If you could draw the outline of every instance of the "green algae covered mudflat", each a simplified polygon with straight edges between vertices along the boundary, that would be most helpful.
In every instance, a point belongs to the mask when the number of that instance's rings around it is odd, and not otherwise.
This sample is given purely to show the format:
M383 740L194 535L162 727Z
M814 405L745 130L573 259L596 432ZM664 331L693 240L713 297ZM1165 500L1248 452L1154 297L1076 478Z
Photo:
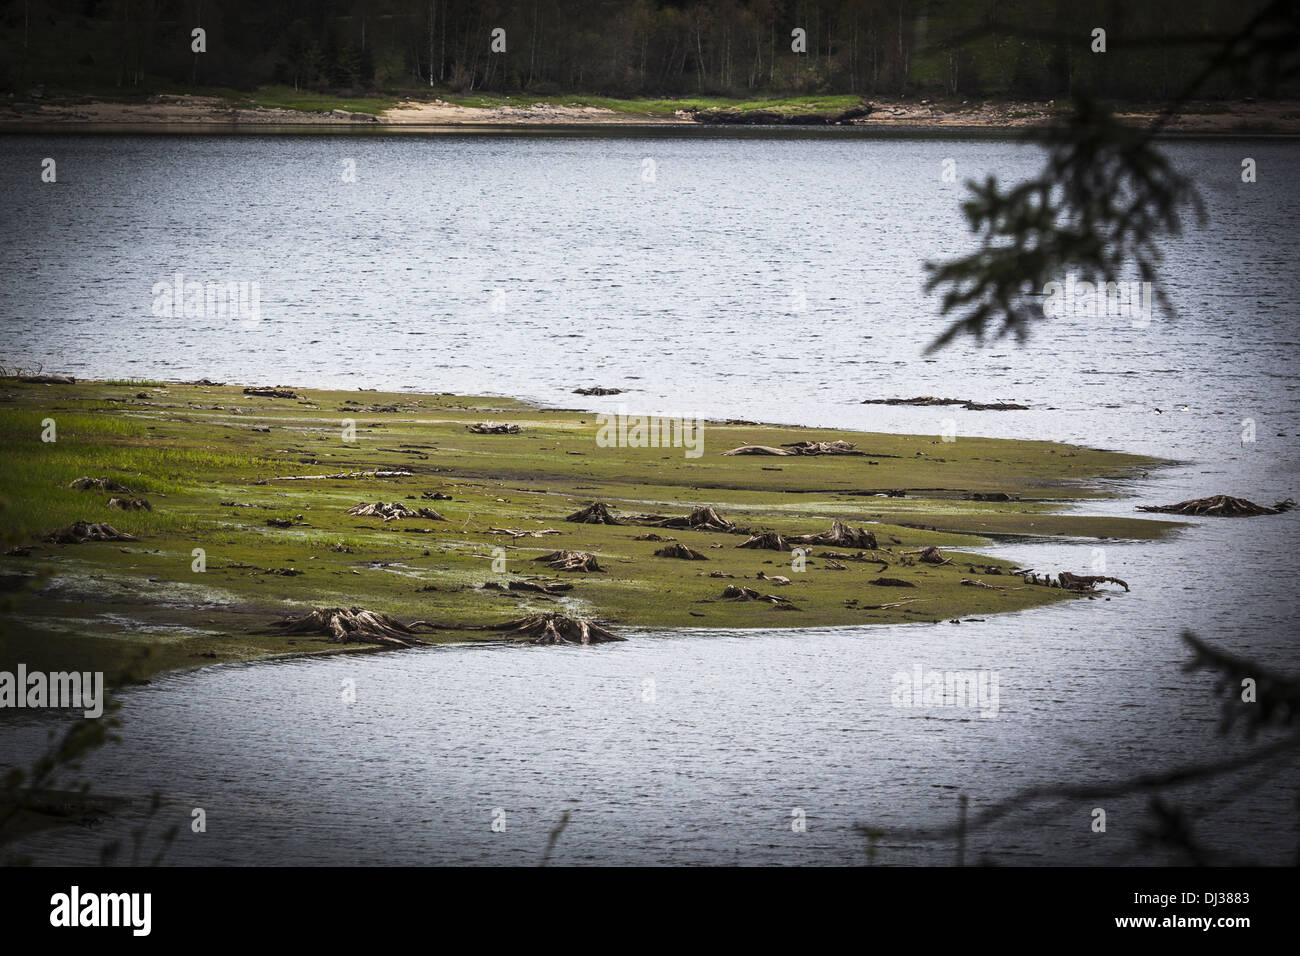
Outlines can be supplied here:
M683 447L607 447L596 413L545 409L507 398L294 389L292 398L248 395L242 387L128 382L40 384L0 379L0 428L4 443L0 504L5 540L0 568L7 604L0 667L149 672L273 656L375 649L268 630L270 622L325 606L357 606L437 626L423 635L434 642L501 639L479 628L547 610L599 620L616 632L655 627L777 628L946 620L1026 609L1076 596L1007 574L1016 564L962 552L987 543L984 534L1054 535L1075 538L1150 538L1178 527L1176 522L1068 514L1074 503L1101 493L1097 480L1152 467L1153 459L1045 442L873 434L741 423L704 423L695 458ZM615 516L682 516L707 505L742 530L794 536L827 531L836 520L874 533L879 550L810 545L801 568L791 552L740 548L748 533L566 521L592 502L604 502ZM852 442L864 455L768 456L722 454L739 446L837 440ZM138 540L56 544L45 537L78 521L106 524ZM534 559L559 549L590 553L602 571L555 571ZM347 514L350 507L376 501L430 509L443 519ZM727 586L749 588L782 601L723 599ZM933 545L951 562L933 566L904 553ZM128 492L69 487L82 477L110 479ZM523 581L571 585L553 594L509 588ZM520 426L517 433L477 434L468 427L483 422ZM683 560L654 554L680 543L707 560ZM1077 567L1035 569L1087 573L1093 543L1084 542ZM109 507L114 498L142 498L149 510Z

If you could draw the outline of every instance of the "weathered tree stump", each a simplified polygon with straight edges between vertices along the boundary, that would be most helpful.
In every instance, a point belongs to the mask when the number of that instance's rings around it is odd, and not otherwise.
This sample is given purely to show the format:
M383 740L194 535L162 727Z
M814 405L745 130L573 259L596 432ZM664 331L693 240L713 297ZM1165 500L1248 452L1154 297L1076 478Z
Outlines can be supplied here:
M587 645L611 642L619 642L627 640L615 634L589 619L571 618L555 612L550 612L530 616L491 627L491 630L506 632L506 636L512 639L527 638L530 643L540 645Z
M380 501L372 504L360 503L347 510L347 514L357 516L381 516L385 522L407 518L423 518L431 520L445 521L446 519L433 509L424 507L413 509L399 502L393 502L387 503Z
M900 554L907 555L919 555L918 560L924 563L930 564L938 566L951 563L951 560L944 557L938 547L934 546L931 546L921 549L900 552Z
M1095 591L1098 584L1107 583L1112 583L1122 586L1125 592L1131 591L1129 587L1123 580L1114 577L1078 575L1063 571L1058 574L1059 587L1072 591L1086 593Z
M680 543L676 543L660 549L654 552L655 556L688 560L699 561L708 560L708 558L700 553L691 549Z
M638 515L628 520L632 523L652 527L675 528L728 533L736 533L738 529L734 522L724 518L711 506L694 507L688 516L668 516L649 514Z
M596 556L586 552L567 550L559 550L533 559L534 561L546 563L549 567L555 570L569 572L601 572L605 570L599 566Z
M80 543L88 541L137 541L138 537L120 531L105 523L92 523L84 521L77 521L70 525L49 534L43 539L48 542L65 544Z
M336 607L318 608L305 616L285 618L271 625L288 634L318 634L329 637L332 643L365 643L399 647L407 647L429 644L415 635L414 630L419 627L433 629L433 625L420 621L404 624L386 614L354 606L349 608Z
M102 491L111 493L134 494L132 490L111 479L104 477L97 478L81 477L70 483L68 487L77 490L87 490Z
M855 528L835 519L828 531L794 537L788 540L799 545L824 545L871 549L877 549L877 541L873 532L860 528Z
M1278 502L1271 508L1257 504L1248 500L1225 495L1217 495L1199 499L1192 499L1171 505L1155 506L1138 506L1137 510L1148 512L1167 513L1196 516L1227 517L1237 517L1282 514L1295 506L1294 500L1288 499Z
M738 548L785 551L792 551L794 546L789 539L775 532L764 532L751 537L737 546Z
M615 525L621 525L625 523L613 515L608 506L601 502L594 502L588 506L568 516L565 520L570 522L590 524Z
M481 589L511 592L535 592L551 596L572 590L573 585L567 582L551 581L513 580L506 583L496 582L487 582L481 585Z
M151 504L145 499L137 497L111 497L107 503L107 507L128 511L137 510L152 510Z

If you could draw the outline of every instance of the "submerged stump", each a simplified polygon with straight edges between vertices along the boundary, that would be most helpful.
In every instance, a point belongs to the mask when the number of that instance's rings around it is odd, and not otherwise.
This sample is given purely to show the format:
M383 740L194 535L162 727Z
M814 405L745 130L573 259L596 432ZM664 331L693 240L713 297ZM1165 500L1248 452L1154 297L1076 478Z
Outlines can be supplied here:
M1147 512L1166 513L1195 516L1230 517L1237 517L1282 514L1295 506L1294 500L1288 499L1278 502L1271 508L1247 500L1226 495L1217 495L1204 498L1187 500L1176 504L1157 506L1138 506L1137 510Z
M494 626L490 630L506 632L506 636L511 639L527 639L529 643L540 645L586 645L611 642L619 642L627 640L611 632L590 619L570 618L556 612L549 612L533 615Z

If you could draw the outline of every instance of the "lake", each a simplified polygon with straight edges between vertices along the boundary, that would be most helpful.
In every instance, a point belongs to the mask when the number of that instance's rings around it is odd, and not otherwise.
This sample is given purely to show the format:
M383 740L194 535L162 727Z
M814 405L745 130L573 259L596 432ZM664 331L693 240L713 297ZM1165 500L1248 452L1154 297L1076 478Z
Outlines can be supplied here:
M809 130L793 135L679 131L644 134L325 136L11 136L0 139L5 281L0 284L0 362L77 375L514 395L552 405L920 433L1044 438L1174 458L1179 465L1109 484L1121 497L1083 505L1094 513L1131 514L1134 506L1227 492L1267 504L1296 494L1298 451L1296 218L1300 213L1300 154L1289 140L1175 140L1166 149L1203 190L1209 224L1167 244L1162 282L1179 314L1152 320L1061 318L1042 325L1025 346L1006 341L923 352L945 322L922 288L925 263L972 247L959 210L964 179L1013 181L1037 171L1038 150L999 137L886 137ZM1165 542L1102 542L1107 569L1134 591L976 622L774 632L631 632L629 643L592 648L440 647L388 655L209 668L127 691L123 742L90 763L97 790L136 794L159 788L182 815L205 808L208 833L183 832L166 859L181 863L537 863L561 814L571 811L552 863L953 863L955 847L888 831L952 825L961 793L976 811L1033 784L1104 781L1238 751L1240 741L1218 737L1211 679L1182 671L1184 627L1236 654L1295 672L1300 601L1285 563L1295 540L1295 512L1280 517L1197 522ZM1143 848L1141 801L1028 803L966 842L967 863L1166 863ZM1245 860L1293 861L1296 766L1257 786L1219 784L1176 794L1204 843ZM996 672L999 713L891 706L892 676L916 668ZM260 320L154 315L157 283L185 280L258 283ZM1016 541L988 549L1038 568L1087 569L1099 543ZM917 395L1024 402L1028 412L861 405L863 399ZM42 861L92 860L104 832L73 831L42 837ZM52 725L23 715L5 724L6 752L28 754ZM584 398L571 392L591 384L632 390L614 398ZM57 159L58 183L40 182L42 158ZM1242 158L1257 160L1259 182L1240 182ZM858 825L882 829L873 858ZM1108 811L1107 833L1089 828L1096 805ZM343 680L355 682L355 704L339 699ZM958 182L942 181L944 160L953 159Z

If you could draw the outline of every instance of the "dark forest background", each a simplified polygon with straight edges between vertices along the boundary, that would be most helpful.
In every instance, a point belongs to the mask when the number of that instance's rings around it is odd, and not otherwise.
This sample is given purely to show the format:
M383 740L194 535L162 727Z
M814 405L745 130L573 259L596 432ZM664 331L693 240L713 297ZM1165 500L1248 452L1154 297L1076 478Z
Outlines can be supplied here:
M1080 93L1139 102L1173 97L1203 62L1210 38L1230 33L1263 4L1257 0L762 0L718 0L709 3L656 0L524 0L514 3L435 0L6 0L0 6L0 89L21 91L36 86L124 93L211 87L246 90L265 85L357 95L376 91L525 92L540 96L580 92L616 96L740 96L808 94L914 95L1051 99ZM1208 98L1295 94L1269 88L1256 76L1223 75L1201 93ZM497 26L506 30L506 53L490 52L490 33ZM1107 30L1107 53L1089 50L1094 27ZM191 30L205 28L207 52L191 53ZM791 30L806 30L807 53L791 52Z

